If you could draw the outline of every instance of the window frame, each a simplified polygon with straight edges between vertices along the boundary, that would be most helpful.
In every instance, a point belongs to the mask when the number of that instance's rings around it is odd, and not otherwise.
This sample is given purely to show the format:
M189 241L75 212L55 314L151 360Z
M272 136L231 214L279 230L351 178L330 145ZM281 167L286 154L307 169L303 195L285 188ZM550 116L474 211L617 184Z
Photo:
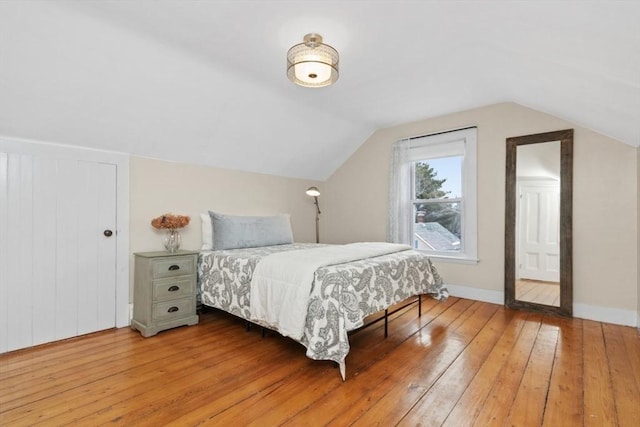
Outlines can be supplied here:
M398 191L410 192L409 198L399 206L400 219L408 221L407 226L399 229L405 229L408 234L399 236L400 242L410 244L414 249L415 205L419 203L461 203L461 247L459 252L416 249L437 260L468 263L477 263L477 126L403 139L397 143L409 144L408 153L403 161L410 164L396 165L394 173L409 173L410 177L395 181L404 183L410 188L399 188ZM417 163L439 158L449 157L462 155L461 197L446 199L415 199L415 168Z

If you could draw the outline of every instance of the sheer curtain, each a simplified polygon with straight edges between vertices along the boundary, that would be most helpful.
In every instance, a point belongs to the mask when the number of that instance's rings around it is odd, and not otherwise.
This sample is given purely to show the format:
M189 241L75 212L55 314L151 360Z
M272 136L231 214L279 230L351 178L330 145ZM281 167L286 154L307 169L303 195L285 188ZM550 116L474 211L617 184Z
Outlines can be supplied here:
M406 207L410 205L411 171L411 159L410 154L412 139L405 139L396 142L393 146L392 157L389 180L389 206L387 236L387 241L396 243L412 244L410 237L411 233L411 211L407 212Z

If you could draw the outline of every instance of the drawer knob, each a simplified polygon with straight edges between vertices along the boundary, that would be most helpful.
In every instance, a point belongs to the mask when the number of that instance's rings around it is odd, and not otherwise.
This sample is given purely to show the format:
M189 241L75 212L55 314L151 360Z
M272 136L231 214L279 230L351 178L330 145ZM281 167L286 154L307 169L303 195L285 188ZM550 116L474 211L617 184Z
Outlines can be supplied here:
M169 314L170 313L176 312L180 309L178 307L174 306L173 306L168 309Z
M181 266L173 264L175 265L171 265L168 269L169 271L173 271L178 270L181 268L179 267Z
M174 292L179 290L180 289L179 286L174 285L168 288L169 293L170 292Z

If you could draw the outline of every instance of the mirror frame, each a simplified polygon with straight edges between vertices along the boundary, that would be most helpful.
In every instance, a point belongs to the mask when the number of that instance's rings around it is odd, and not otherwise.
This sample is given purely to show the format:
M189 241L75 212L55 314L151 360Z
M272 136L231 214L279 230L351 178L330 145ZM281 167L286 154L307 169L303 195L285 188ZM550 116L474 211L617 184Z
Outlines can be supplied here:
M505 306L515 309L522 309L571 317L573 313L572 224L573 164L573 128L558 131L506 138L506 168L505 225ZM561 145L560 162L560 293L560 307L516 300L516 205L518 200L516 185L516 172L517 150L518 146L548 142L560 141Z

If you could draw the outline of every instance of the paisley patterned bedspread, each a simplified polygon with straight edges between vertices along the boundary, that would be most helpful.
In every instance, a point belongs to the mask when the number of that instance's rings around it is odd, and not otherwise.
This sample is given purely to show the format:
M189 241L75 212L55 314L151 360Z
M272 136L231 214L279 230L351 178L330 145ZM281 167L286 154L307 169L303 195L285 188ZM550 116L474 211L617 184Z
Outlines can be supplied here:
M445 301L449 293L428 257L412 249L387 255L347 263L321 267L315 273L304 331L304 335L300 341L307 349L306 355L315 360L330 360L339 363L342 377L345 378L345 359L350 349L347 332L362 326L364 318L385 309L414 295L427 294L438 300ZM201 252L198 265L198 278L202 303L207 306L221 309L244 319L250 319L250 291L251 277L256 265L262 257L277 252L312 248L325 245L305 243L291 244L254 248Z

